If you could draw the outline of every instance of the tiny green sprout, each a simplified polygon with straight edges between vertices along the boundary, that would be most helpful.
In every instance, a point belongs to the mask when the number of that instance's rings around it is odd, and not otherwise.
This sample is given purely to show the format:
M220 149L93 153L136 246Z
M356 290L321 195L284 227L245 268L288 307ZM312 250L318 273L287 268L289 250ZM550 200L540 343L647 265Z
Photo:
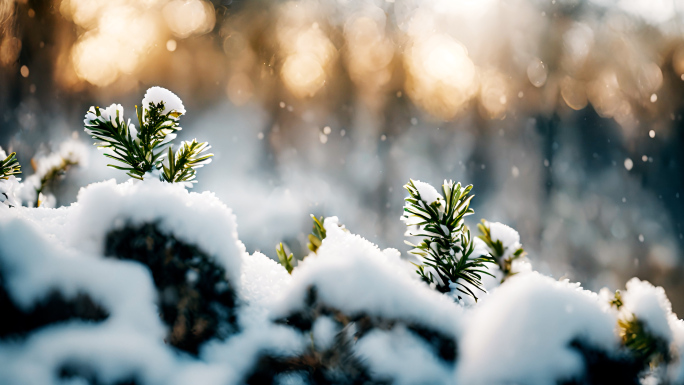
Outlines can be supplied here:
M12 152L5 158L0 160L0 180L8 180L10 176L17 175L21 174L21 167L16 157L16 153Z
M319 219L312 214L310 214L313 221L312 233L308 235L309 242L307 245L308 249L315 253L317 252L318 248L322 245L322 241L326 238L326 231L323 225L324 216Z
M285 268L289 274L291 274L294 267L292 264L293 256L292 252L288 255L285 250L283 243L281 242L276 248L276 252L278 256L280 262Z
M465 186L451 181L443 183L441 195L426 183L410 180L404 187L410 194L405 200L403 219L409 227L417 227L417 231L409 231L407 235L423 237L419 244L404 241L414 248L409 252L419 257L420 263L415 265L422 280L444 293L450 292L455 287L457 291L478 300L473 288L485 292L482 282L482 275L494 276L487 269L487 263L497 263L491 255L475 255L470 231L464 222L464 217L475 212L468 206L473 196L469 194L473 185ZM431 196L422 196L420 191Z

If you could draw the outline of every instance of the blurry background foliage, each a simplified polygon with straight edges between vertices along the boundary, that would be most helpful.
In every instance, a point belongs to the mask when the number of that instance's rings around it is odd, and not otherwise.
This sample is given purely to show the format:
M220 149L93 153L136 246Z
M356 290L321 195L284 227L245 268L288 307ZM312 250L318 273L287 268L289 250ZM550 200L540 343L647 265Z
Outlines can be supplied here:
M284 240L298 257L305 254L311 223L308 214L336 216L351 230L384 247L399 247L403 252L402 184L411 177L439 186L445 177L474 185L472 228L482 217L516 227L535 267L548 274L582 281L587 288L622 287L627 278L637 276L665 287L678 314L684 313L683 241L684 193L684 2L677 0L215 0L0 0L0 144L27 166L32 157L48 152L73 133L86 140L80 121L90 105L139 104L139 96L151 85L164 86L182 97L187 108L180 139L202 138L213 144L215 165L201 170L197 190L212 190L237 213L240 237L251 251L258 249L273 255L273 245ZM71 172L55 192L61 206L73 202L81 185L121 175L105 167L106 158L95 154L91 166Z

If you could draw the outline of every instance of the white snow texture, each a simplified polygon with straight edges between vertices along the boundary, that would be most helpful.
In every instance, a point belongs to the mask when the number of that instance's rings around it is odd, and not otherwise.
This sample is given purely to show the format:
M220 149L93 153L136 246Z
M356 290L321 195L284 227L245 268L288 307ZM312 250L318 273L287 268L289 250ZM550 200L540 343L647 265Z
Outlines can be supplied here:
M59 377L60 367L75 363L95 374L98 383L112 384L133 377L141 384L242 384L264 353L276 357L295 357L313 349L319 352L334 350L338 333L360 332L361 319L371 320L372 326L351 343L351 353L363 364L372 380L386 380L398 384L552 384L585 376L586 358L570 344L577 341L610 355L621 349L616 323L621 314L631 313L644 323L649 331L671 344L673 353L684 352L684 324L673 314L663 289L633 278L623 293L624 306L619 312L610 306L605 296L582 289L580 285L530 272L513 276L500 285L492 283L478 304L462 305L421 282L413 267L394 249L382 250L370 242L341 228L334 217L325 219L326 236L318 250L299 263L290 276L282 266L260 253L248 254L238 236L233 212L210 192L189 192L183 187L151 179L118 184L111 180L84 187L73 205L53 210L0 205L0 284L16 307L28 313L55 291L68 300L84 293L107 311L107 318L100 322L72 319L35 328L17 339L0 339L0 384L44 385L87 382ZM163 340L168 331L158 312L156 287L149 269L141 263L104 257L104 241L109 231L149 223L156 224L161 231L202 250L226 271L226 278L237 290L239 331L224 340L215 339L203 344L197 356L181 353ZM314 319L309 333L278 321L311 307L306 298L314 287L317 303L329 312ZM492 237L511 247L521 245L517 232L507 226L491 223ZM673 384L684 384L684 367L675 359L666 375ZM278 376L282 383L301 381L305 374L294 372ZM427 200L435 198L426 186L419 185Z

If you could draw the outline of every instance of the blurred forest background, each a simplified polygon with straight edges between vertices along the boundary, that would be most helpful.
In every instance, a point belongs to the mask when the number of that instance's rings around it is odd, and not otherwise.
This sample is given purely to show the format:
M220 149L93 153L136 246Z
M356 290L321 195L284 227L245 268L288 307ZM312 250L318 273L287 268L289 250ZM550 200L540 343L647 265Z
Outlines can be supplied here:
M472 227L481 217L516 227L536 269L558 278L566 277L591 289L621 288L632 275L664 286L680 317L684 312L684 228L684 69L684 0L114 0L0 0L0 147L17 152L28 176L32 158L56 149L62 141L72 137L90 144L81 126L88 106L123 103L127 118L135 119L133 108L151 85L166 87L182 98L188 112L181 120L180 138L211 142L214 163L198 171L197 191L211 190L236 212L239 235L250 252L258 249L275 259L274 245L283 240L296 255L303 255L311 222L308 214L336 216L352 231L382 246L406 250L401 217L405 184L410 177L439 185L446 178L474 184ZM106 167L107 159L92 149L89 164L71 170L55 190L58 206L74 203L79 187L108 178L127 179L124 173Z

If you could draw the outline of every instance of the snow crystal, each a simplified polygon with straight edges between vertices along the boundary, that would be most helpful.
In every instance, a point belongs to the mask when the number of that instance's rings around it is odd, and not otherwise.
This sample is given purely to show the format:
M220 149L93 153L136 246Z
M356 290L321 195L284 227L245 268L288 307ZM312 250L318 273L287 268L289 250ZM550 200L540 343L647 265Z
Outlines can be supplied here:
M171 112L175 112L182 116L186 111L180 98L172 92L167 89L156 86L148 89L142 101L143 113L143 117L149 108L150 103L156 105L162 102L164 103L164 109L161 114L166 114Z
M618 346L618 340L613 331L617 321L616 314L607 311L600 303L597 295L581 289L578 284L555 280L537 273L530 273L523 276L516 275L509 279L471 311L459 348L460 357L456 378L458 383L482 384L522 383L531 385L555 383L559 380L582 376L584 367L583 360L579 353L570 347L571 340L580 339L595 348L610 351Z

